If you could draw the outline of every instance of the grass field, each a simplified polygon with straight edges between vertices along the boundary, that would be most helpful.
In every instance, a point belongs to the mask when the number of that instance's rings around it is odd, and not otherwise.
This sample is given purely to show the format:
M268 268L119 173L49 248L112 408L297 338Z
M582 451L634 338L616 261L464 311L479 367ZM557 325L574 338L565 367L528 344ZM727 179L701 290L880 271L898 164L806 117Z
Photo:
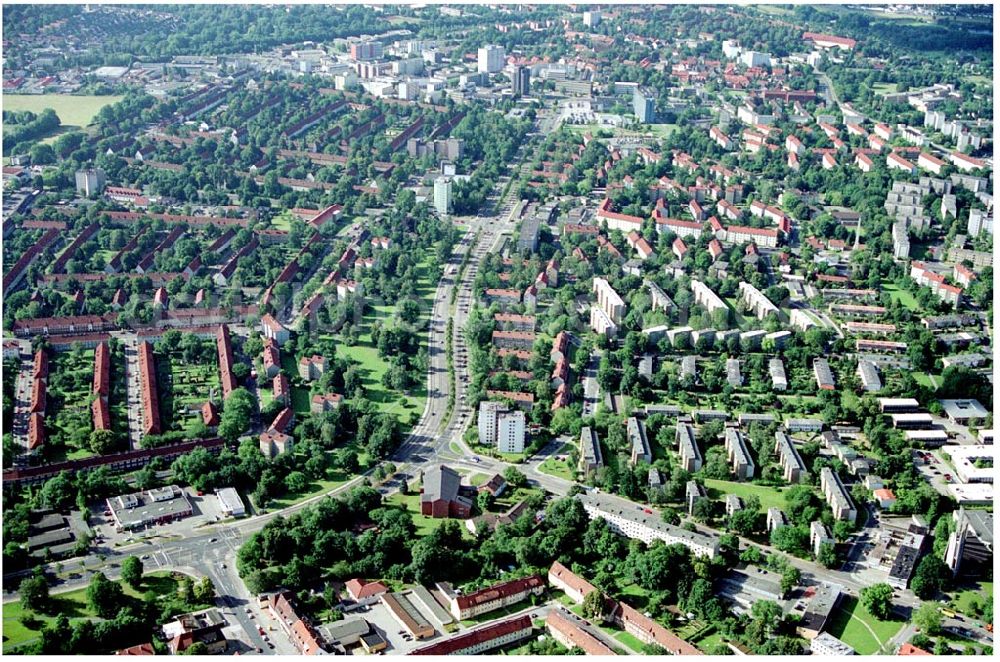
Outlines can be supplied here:
M60 133L64 132L70 127L84 127L90 124L103 107L120 101L124 97L115 95L103 96L79 96L59 94L25 95L11 94L3 94L3 109L10 111L28 111L39 113L47 108L54 109L61 122L60 128L42 142L50 142Z
M913 295L907 291L899 289L895 284L883 284L883 289L894 301L898 301L905 307L912 311L917 311L921 308Z
M969 589L961 591L955 594L952 599L950 605L956 610L971 617L975 617L975 613L972 607L973 598L977 600L981 608L993 600L993 582L984 582L979 583L979 589Z
M3 604L3 651L6 655L13 648L34 641L45 625L55 621L58 616L63 615L70 619L70 623L85 620L97 620L96 614L92 611L87 603L85 587L73 591L52 595L52 607L47 614L35 614L39 624L37 629L30 629L21 622L26 613L17 601ZM178 581L168 572L154 572L144 576L140 592L127 585L123 585L126 594L135 598L141 598L145 592L152 591L160 598L175 595L178 589Z
M404 495L397 493L386 499L388 504L402 506L410 515L415 527L416 535L420 537L426 536L441 526L448 520L443 518L433 518L425 516L420 513L420 494L414 494ZM461 528L463 537L473 539L472 535L463 524ZM412 491L416 491L417 487L411 486Z
M979 85L992 85L993 81L992 79L986 76L980 75L970 75L963 78L963 80Z
M333 467L332 462L333 452L328 452L326 456L328 460L325 479L319 480L312 480L305 489L299 492L290 492L278 499L274 499L268 504L270 510L282 509L293 505L322 493L326 493L350 481L355 475ZM359 464L359 473L366 471L372 466L371 458L361 446L358 441L354 440L345 446L357 455Z
M879 95L883 95L896 92L896 83L883 83L876 83L872 86L872 90L874 94Z
M559 460L552 458L548 458L539 467L539 471L557 477L570 481L575 480L575 471L570 469L566 461Z
M381 411L405 418L410 413L419 414L423 409L426 398L426 378L421 374L418 385L405 396L385 388L381 382L382 377L389 368L389 361L379 357L377 347L372 343L371 332L372 324L377 321L388 323L393 314L395 306L389 305L375 305L367 307L361 322L364 332L360 334L355 345L343 348L346 356L359 363L367 399L377 404ZM430 262L425 259L416 266L419 273L414 289L417 297L424 307L418 324L426 325L433 303L435 288ZM426 348L426 332L420 330L420 347ZM304 407L308 411L308 398ZM293 389L293 402L296 395Z
M880 621L867 611L857 598L845 596L833 615L832 624L827 628L830 633L854 648L860 655L869 655L877 653L901 628L904 623L900 620ZM880 651L885 654L891 651Z
M766 511L770 507L786 508L785 500L780 488L768 487L736 482L711 479L705 479L704 483L711 498L719 498L727 494L734 494L742 499L755 495L759 498L762 511Z
M916 382L920 384L936 390L938 386L937 382L938 378L925 372L913 372L913 376Z
M94 365L94 350L83 350L78 353L74 351L56 353L50 356L50 371L47 394L47 409L45 417L45 426L55 453L53 458L57 459L60 451L64 452L67 460L93 456L88 446L89 431L92 425L90 402Z
M216 364L189 364L178 359L176 355L168 357L161 354L156 357L160 388L161 416L166 415L164 429L189 430L201 421L200 408L213 392L218 395L222 392Z

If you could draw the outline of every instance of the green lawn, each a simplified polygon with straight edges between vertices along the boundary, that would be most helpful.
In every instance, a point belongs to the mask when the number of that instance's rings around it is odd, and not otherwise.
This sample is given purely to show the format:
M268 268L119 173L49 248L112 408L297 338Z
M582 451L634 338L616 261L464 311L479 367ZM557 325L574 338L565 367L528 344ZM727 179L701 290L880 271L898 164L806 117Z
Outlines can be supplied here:
M993 582L979 582L979 589L974 589L970 588L954 594L950 604L953 609L973 618L977 618L972 608L972 601L974 597L979 603L981 608L993 600Z
M908 291L902 290L893 284L883 284L883 291L889 294L890 298L900 303L905 307L912 311L918 311L920 306L912 294Z
M912 375L917 383L936 390L937 388L937 380L938 378L925 372L914 372Z
M963 80L976 84L981 85L992 85L993 81L991 78L981 75L970 75L963 78Z
M269 509L274 510L285 508L320 494L328 492L350 481L357 474L349 474L332 466L332 452L327 452L327 462L326 477L322 480L312 480L304 491L296 492L289 492L279 499L272 500L269 505ZM360 468L359 473L366 471L372 464L371 459L355 439L345 447L352 449L358 457Z
M643 642L639 640L628 632L620 631L614 635L614 639L620 642L637 653L642 651L643 646Z
M5 110L14 111L29 111L38 113L47 108L52 108L58 116L63 126L75 126L82 127L88 125L104 106L119 102L124 97L115 95L103 96L79 96L60 94L27 95L13 94L3 94L3 101Z
M297 381L298 369L294 357L289 353L281 353L281 360L282 368L289 377L291 388L291 398L293 411L297 414L308 414L310 410L310 392L308 388L296 385ZM265 388L266 392L271 388Z
M52 595L52 607L47 614L36 615L39 624L37 629L26 627L21 621L26 614L18 601L3 604L3 651L6 655L11 649L37 639L39 632L47 624L55 621L58 616L63 615L70 619L71 623L83 620L96 620L97 616L87 604L86 588ZM151 591L160 597L176 595L178 588L178 581L168 572L163 571L146 574L140 592L124 584L125 593L135 598L141 598L145 592Z
M752 496L756 496L760 499L761 509L766 512L769 507L777 507L783 509L787 506L781 488L761 486L745 483L712 479L705 479L704 483L711 498L722 498L727 494L734 494L743 499Z
M651 124L647 126L647 131L654 134L658 138L662 139L667 137L677 129L679 124L667 123L665 124Z
M539 467L539 471L557 477L570 481L575 480L575 470L571 469L566 461L557 460L553 458L549 458L542 463Z
M391 496L386 500L389 504L403 506L410 514L418 537L424 537L435 530L448 520L444 518L432 518L420 514L420 497L419 493L404 495L397 493ZM463 524L461 530L464 537L472 539L472 535ZM411 486L411 491L417 491L416 487Z
M896 89L896 83L882 83L876 83L872 86L872 90L874 94L879 95L883 95L891 93L895 93Z
M50 353L50 370L47 393L47 409L45 417L45 425L49 440L48 456L50 460L85 458L94 455L89 447L89 433L92 428L92 416L90 404L94 365L94 349L85 349L78 352L74 350L66 352Z
M857 598L845 596L833 615L832 624L827 628L830 633L854 648L860 655L871 655L876 653L896 635L903 625L901 620L880 621L867 611ZM890 651L880 651L885 654Z

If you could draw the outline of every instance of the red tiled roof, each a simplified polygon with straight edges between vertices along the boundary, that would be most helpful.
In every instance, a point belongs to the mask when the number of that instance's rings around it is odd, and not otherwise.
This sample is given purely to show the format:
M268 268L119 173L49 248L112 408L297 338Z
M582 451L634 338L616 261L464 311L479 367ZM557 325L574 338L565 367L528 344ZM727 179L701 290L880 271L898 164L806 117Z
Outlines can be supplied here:
M223 393L223 403L237 386L235 377L232 373L233 361L233 353L229 331L227 325L223 324L219 326L217 333L217 351L220 375Z
M452 637L412 651L410 655L447 655L524 630L531 630L532 624L529 615L523 615L516 618L493 624Z
M460 609L466 609L507 597L512 596L545 586L542 578L536 574L528 577L514 580L487 587L469 594L457 596L456 601Z
M138 346L139 362L144 418L144 433L148 435L154 435L162 433L158 401L155 365L152 346L148 341L141 341Z

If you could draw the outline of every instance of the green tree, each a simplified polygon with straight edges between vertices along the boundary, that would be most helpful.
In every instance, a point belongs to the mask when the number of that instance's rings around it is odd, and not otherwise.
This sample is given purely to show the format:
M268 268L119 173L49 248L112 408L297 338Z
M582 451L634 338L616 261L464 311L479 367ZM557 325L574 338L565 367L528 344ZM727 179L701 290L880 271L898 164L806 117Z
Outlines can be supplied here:
M938 593L944 589L950 576L950 570L945 563L935 556L928 554L919 561L914 572L910 587L917 596L925 600L934 598Z
M879 583L862 589L860 593L860 600L862 605L874 616L880 620L888 620L891 616L893 592L892 587L885 583Z
M599 619L603 619L604 615L604 594L599 590L593 590L585 596L582 606L584 615L590 618Z
M504 470L503 476L505 481L509 487L514 488L525 487L528 483L526 475L515 467L511 466Z
M103 573L98 572L92 579L86 591L86 595L89 608L100 617L106 619L112 619L117 614L123 603L124 593L120 584L110 581Z
M838 566L839 562L836 554L834 545L829 543L822 543L817 558L818 562L827 568L834 568Z
M932 636L937 634L940 630L943 618L936 604L928 602L922 604L917 610L913 617L913 623L919 627L924 635Z
M194 599L199 603L209 603L214 599L216 591L213 583L210 578L206 576L201 579L198 583L194 585L192 591Z
M137 589L141 586L143 571L143 565L140 559L135 556L129 556L122 562L121 569L121 576L123 581L128 585Z
M20 596L20 604L23 610L44 613L49 603L49 589L48 584L44 576L40 573L24 579L21 583L18 589Z

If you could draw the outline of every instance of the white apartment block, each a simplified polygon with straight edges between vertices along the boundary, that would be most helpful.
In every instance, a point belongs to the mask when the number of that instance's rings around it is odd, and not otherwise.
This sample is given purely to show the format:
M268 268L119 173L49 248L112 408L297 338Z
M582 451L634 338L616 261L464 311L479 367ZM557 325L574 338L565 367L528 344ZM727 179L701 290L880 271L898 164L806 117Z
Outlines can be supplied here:
M590 326L592 330L600 335L604 335L611 338L616 337L618 332L618 327L603 309L595 305L591 307L590 318Z
M828 467L824 467L821 471L821 487L828 504L831 508L835 519L840 520L846 520L852 523L856 520L857 510L851 498L837 474Z
M597 277L593 278L593 290L597 297L597 304L615 324L619 324L625 313L625 304L621 297L610 285L607 280Z
M504 47L495 45L488 45L478 49L477 71L480 73L495 73L501 71L504 67L506 59L505 51Z
M755 466L750 456L741 432L735 428L730 427L725 429L725 449L727 453L727 459L731 464L733 472L738 479L747 480L752 479L755 471Z
M678 422L676 428L675 434L678 445L678 452L680 456L682 465L685 470L693 473L701 468L703 460L699 450L695 435L694 429L689 423Z
M598 517L605 520L613 531L630 538L637 539L649 544L654 540L661 540L667 544L681 544L687 547L696 555L714 558L718 551L718 541L717 537L696 532L692 532L665 523L660 512L645 508L629 500L605 494L582 493L575 496L581 502L590 518Z
M779 311L776 305L772 302L759 290L748 282L740 282L739 289L741 300L755 315L759 319L764 319L769 315L778 315Z
M496 449L502 453L524 453L525 439L525 413L521 409L502 413L497 418L497 432Z
M780 464L783 470L783 477L786 482L793 483L801 482L805 478L807 470L801 457L795 448L791 438L784 432L779 430L775 432L775 452L779 458Z
M810 523L810 546L813 552L814 556L819 556L821 546L824 544L834 545L835 541L828 528L821 521L817 520Z
M691 288L695 303L702 306L707 309L710 314L718 310L728 310L727 304L705 284L697 280L691 279Z

